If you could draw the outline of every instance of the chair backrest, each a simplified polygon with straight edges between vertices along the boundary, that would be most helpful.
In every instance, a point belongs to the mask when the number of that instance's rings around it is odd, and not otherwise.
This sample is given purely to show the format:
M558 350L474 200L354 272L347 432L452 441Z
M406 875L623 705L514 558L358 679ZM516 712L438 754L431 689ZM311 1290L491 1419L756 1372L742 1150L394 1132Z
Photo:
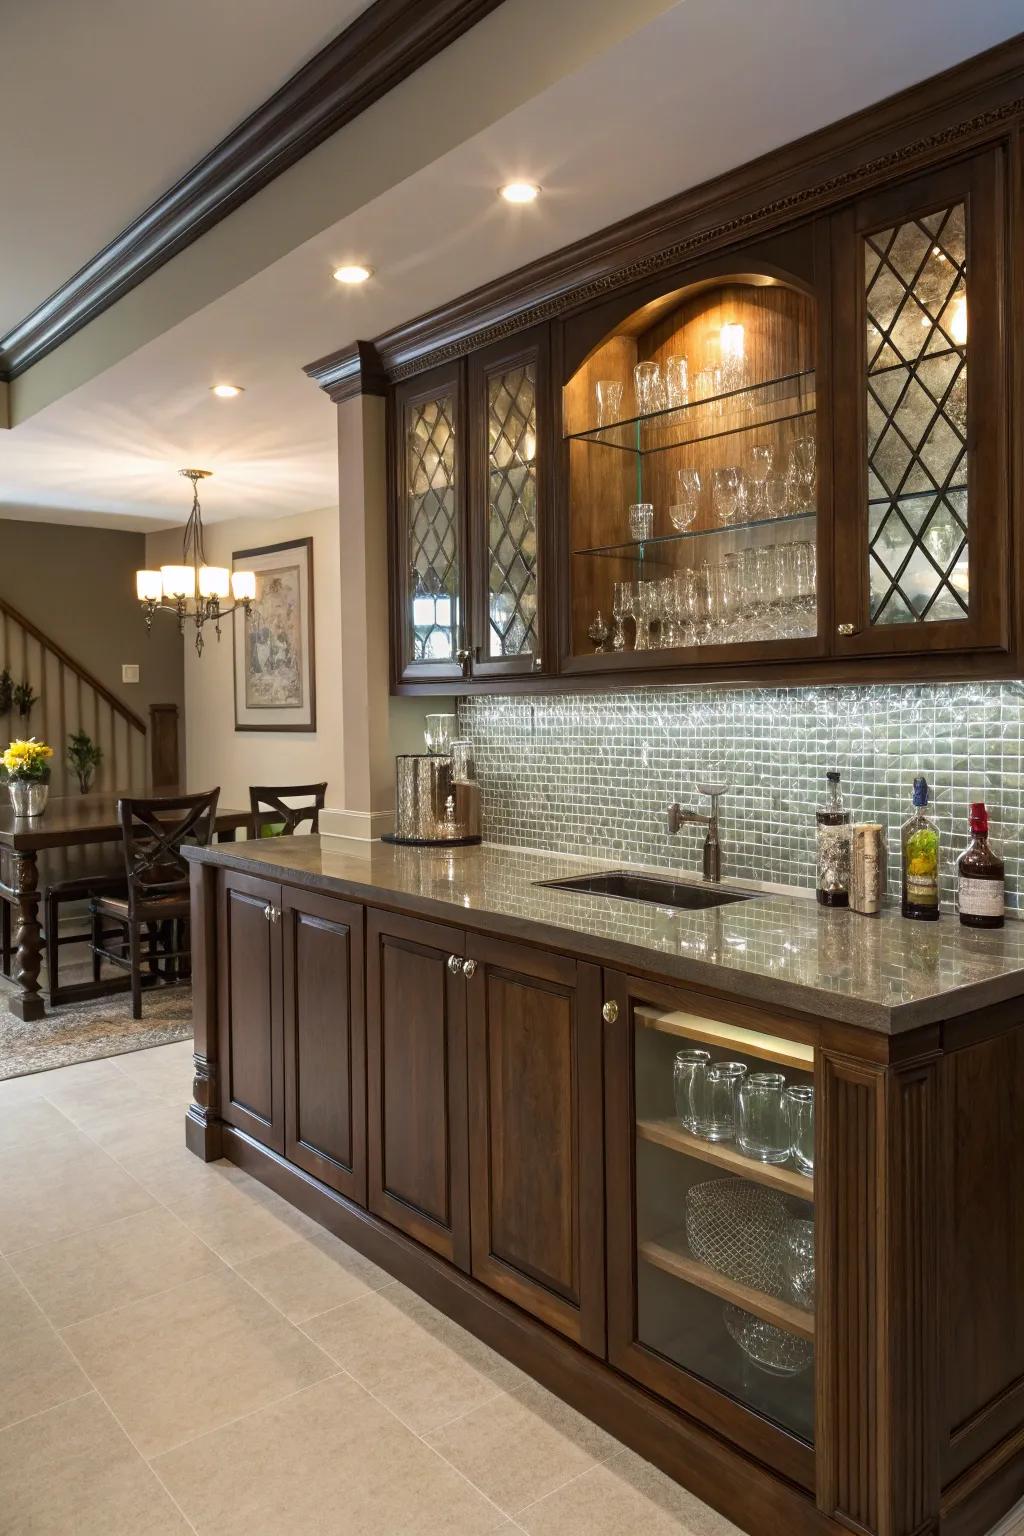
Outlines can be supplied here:
M250 810L251 814L250 835L257 838L261 835L261 813L269 812L284 825L281 835L294 835L302 823L309 820L309 833L317 833L319 829L319 812L324 807L327 788L327 782L315 784L292 786L250 786ZM297 806L285 804L286 799L301 799L307 803Z
M136 901L183 894L189 887L189 866L181 851L183 845L206 846L211 842L214 831L220 787L206 793L164 798L121 798L118 803L127 876L130 908Z

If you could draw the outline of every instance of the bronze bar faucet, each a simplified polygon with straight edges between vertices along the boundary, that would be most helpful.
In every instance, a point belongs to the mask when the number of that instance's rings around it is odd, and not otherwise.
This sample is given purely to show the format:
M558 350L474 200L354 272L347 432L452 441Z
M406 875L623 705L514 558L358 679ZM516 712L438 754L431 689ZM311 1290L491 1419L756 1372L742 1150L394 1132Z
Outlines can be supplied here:
M706 828L706 836L703 848L703 879L708 882L719 883L721 879L721 846L718 835L719 823L719 803L721 791L708 791L711 804L710 812L706 815L692 810L683 810L676 801L667 808L667 828L670 835L675 835L683 825L698 825Z

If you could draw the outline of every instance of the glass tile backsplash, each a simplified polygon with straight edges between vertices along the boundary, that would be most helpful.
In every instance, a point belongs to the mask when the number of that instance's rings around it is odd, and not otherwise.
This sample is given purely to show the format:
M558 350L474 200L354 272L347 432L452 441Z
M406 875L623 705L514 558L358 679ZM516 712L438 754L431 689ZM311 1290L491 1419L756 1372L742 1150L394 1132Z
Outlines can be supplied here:
M800 887L814 887L814 810L823 795L825 770L838 767L854 821L881 821L886 829L889 857L888 899L899 897L899 824L908 812L913 776L926 774L944 844L941 897L951 911L956 858L967 842L967 803L983 798L991 815L991 841L1006 861L1007 907L1019 910L1024 854L1020 822L1024 712L1024 685L1018 683L729 690L660 688L602 694L541 697L487 696L459 701L460 731L473 740L483 797L484 837L493 842L611 859L700 874L702 831L690 826L670 838L664 820L669 801L698 806L697 782L720 776L731 786L722 803L723 875Z

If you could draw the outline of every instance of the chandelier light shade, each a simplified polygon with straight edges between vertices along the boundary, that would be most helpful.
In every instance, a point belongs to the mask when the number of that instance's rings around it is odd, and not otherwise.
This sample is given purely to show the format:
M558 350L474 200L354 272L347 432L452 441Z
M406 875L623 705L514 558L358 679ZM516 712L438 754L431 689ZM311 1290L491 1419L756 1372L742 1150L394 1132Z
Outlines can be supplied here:
M146 618L147 631L151 630L154 615L158 610L175 614L182 636L189 621L194 625L197 654L201 655L204 647L203 628L212 622L218 641L221 636L221 620L241 606L248 612L256 595L256 579L254 571L228 569L209 565L206 559L198 484L201 479L209 477L210 471L186 468L178 472L193 484L193 505L184 531L182 564L163 565L159 571L143 570L136 571L136 592ZM221 603L231 595L234 603L224 608Z

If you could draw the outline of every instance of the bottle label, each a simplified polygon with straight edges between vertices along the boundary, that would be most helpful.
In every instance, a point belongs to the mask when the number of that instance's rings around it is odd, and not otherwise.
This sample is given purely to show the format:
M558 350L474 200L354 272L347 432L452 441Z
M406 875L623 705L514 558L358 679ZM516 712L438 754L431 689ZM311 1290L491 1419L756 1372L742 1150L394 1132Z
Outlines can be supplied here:
M918 906L938 906L938 883L936 878L931 876L908 873L906 882L908 903Z
M1000 917L1004 915L1004 882L1000 880L984 880L960 876L958 891L960 911L972 916Z

